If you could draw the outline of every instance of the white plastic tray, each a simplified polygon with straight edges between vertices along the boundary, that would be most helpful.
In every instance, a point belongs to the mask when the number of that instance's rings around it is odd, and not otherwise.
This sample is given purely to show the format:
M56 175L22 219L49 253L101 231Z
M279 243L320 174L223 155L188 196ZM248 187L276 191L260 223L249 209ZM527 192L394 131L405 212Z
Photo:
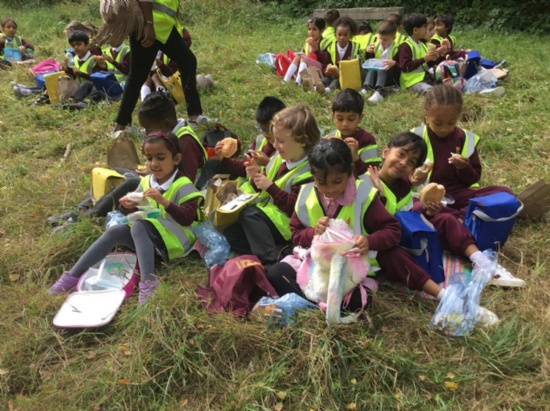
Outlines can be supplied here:
M125 295L124 290L107 290L105 291L94 291L90 292L84 291L75 292L69 295L53 319L53 326L60 328L87 328L100 327L109 323L113 318L119 309L124 299Z

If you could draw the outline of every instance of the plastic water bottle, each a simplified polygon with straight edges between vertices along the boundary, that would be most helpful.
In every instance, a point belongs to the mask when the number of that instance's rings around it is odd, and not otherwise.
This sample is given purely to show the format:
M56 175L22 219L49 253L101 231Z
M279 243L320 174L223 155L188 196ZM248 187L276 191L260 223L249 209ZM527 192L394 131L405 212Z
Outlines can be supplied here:
M74 56L69 51L68 53L67 51L66 56L68 63L68 68L74 68Z

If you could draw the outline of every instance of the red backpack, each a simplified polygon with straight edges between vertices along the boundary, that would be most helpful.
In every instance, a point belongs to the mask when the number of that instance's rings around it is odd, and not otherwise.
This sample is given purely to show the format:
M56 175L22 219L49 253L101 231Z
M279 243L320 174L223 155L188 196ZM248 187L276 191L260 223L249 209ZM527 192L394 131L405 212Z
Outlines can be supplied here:
M294 59L295 55L291 50L287 50L287 54L280 53L275 56L275 62L276 74L280 77L284 77L291 63Z
M243 316L249 313L259 299L264 296L277 296L276 292L266 277L264 267L255 255L243 255L227 260L223 266L216 265L210 269L209 276L209 288L197 286L197 291L202 305L206 308L209 313L222 312L232 312L238 316Z

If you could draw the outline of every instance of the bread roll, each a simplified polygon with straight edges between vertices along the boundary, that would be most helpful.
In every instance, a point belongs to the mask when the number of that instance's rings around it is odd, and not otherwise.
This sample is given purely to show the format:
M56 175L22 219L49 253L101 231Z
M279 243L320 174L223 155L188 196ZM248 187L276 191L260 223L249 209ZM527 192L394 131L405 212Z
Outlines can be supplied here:
M434 51L438 48L437 47L435 44L431 43L429 43L427 47L429 53Z
M444 198L445 194L445 189L443 185L431 182L433 183L429 183L422 188L419 193L420 199L423 206L426 207L429 202L434 202L438 203Z
M414 170L413 178L418 180L424 178L426 178L429 173L433 168L433 163L430 159L426 159L423 165Z
M238 147L237 140L231 137L227 137L222 140L221 139L222 147L220 151L221 155L225 158L229 158L233 156L237 151Z

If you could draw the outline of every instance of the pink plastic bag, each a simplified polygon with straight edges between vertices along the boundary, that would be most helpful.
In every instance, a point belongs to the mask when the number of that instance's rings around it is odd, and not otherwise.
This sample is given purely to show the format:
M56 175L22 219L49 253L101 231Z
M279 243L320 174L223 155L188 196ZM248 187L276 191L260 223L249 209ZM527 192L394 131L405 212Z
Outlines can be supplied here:
M367 276L369 269L368 255L360 255L358 249L354 247L354 233L344 221L331 219L328 227L324 234L314 237L311 248L307 251L302 263L297 271L297 281L307 298L318 303L322 308L326 304L327 321L329 324L354 322L357 318L357 314L353 314L346 317L340 317L340 308L342 301L349 297L355 288L359 285L375 291L377 287L376 282L371 278ZM366 290L363 295L363 305L366 306Z

